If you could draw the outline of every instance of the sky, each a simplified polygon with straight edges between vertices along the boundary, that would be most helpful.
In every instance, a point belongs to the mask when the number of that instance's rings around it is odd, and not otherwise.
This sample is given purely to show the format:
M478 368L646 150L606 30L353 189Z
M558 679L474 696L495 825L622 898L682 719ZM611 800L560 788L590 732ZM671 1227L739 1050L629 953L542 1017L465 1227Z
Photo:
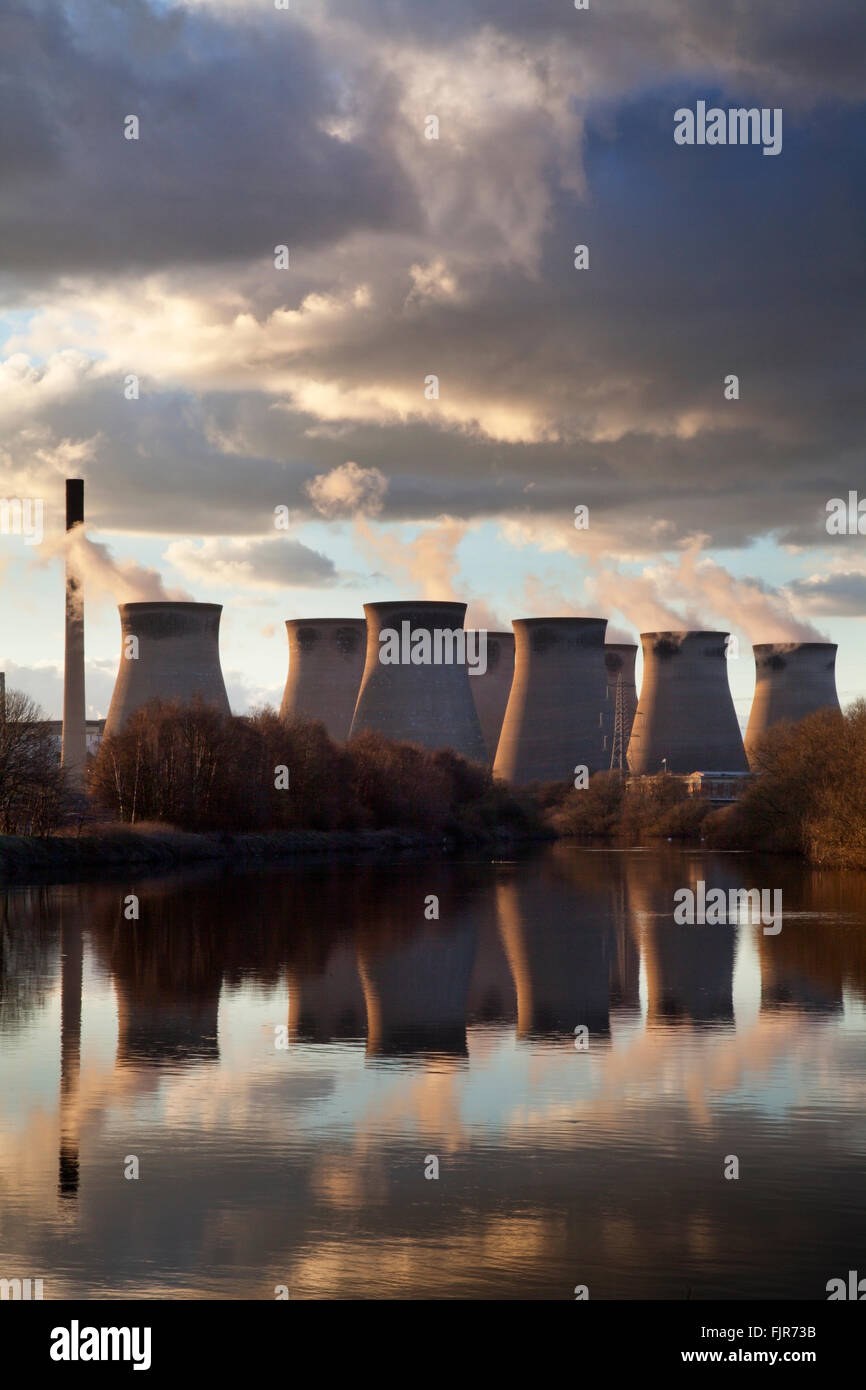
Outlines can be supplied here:
M61 711L63 639L63 478L85 478L87 713L106 714L120 652L117 602L162 597L222 602L221 661L234 709L279 702L287 668L286 618L363 615L362 603L387 598L463 598L469 624L501 629L521 616L606 615L614 641L661 628L718 627L739 638L728 673L743 723L753 688L752 641L828 639L840 643L836 678L843 703L866 695L866 541L826 531L829 499L866 496L863 451L866 12L858 0L591 0L585 11L558 0L290 0L286 10L267 0L7 0L0 32L0 495L44 502L44 541L0 533L0 668L55 718ZM782 150L768 158L758 145L678 145L674 112L698 104L782 110ZM586 529L575 527L575 507L589 508Z

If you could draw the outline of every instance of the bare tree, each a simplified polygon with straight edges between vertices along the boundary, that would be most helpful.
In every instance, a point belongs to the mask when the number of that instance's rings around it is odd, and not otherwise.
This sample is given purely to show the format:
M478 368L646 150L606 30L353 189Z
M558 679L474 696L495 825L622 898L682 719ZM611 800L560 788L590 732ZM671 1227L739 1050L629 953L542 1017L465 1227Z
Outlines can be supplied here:
M64 777L60 765L59 752L49 724L39 706L24 693L15 690L6 692L5 708L0 719L0 832L7 834L45 835L55 828L63 812L65 793Z

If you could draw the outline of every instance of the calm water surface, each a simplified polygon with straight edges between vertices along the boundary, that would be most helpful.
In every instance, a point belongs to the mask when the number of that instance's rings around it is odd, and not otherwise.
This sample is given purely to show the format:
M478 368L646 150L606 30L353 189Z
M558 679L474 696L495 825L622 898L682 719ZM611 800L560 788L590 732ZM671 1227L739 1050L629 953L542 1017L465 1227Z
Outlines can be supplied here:
M43 1277L46 1298L272 1298L279 1283L295 1298L572 1298L575 1284L587 1284L591 1298L825 1298L828 1279L866 1268L866 876L819 873L784 860L672 850L612 852L557 846L518 859L335 865L230 875L207 871L171 879L8 889L0 892L0 1277ZM673 892L701 878L710 886L782 888L785 911L782 933L766 936L758 925L690 927L673 924ZM140 920L124 919L125 896L139 896ZM738 1156L740 1179L724 1179L726 1156ZM439 897L439 920L425 920L425 898ZM138 1181L123 1176L131 1155L140 1161ZM588 1029L588 1048L576 1050L574 1029Z

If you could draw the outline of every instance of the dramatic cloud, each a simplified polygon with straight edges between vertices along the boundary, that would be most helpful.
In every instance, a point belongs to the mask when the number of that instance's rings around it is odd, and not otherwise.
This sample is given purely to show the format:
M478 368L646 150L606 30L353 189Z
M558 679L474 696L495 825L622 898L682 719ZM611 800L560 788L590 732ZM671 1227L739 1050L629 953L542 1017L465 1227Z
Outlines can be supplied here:
M858 560L835 570L828 560L825 503L862 482L866 186L864 8L854 0L747 0L609 0L579 12L566 0L330 0L280 11L257 0L130 0L95 8L68 0L11 0L0 20L0 177L0 453L5 495L44 498L52 537L61 529L63 476L86 477L88 522L99 530L173 537L166 556L189 584L256 602L284 586L323 588L349 582L362 557L406 592L472 599L470 621L503 625L516 611L613 612L636 628L737 624L757 640L807 635L810 619L863 613ZM699 101L784 108L784 149L771 160L752 147L677 147L673 111ZM334 521L335 561L297 541L267 535L276 506L288 506L294 523ZM487 520L506 579L489 580L470 543ZM777 581L737 577L708 550L753 554ZM115 598L158 577L103 571ZM590 530L574 532L574 506L590 508ZM124 139L126 116L139 117L139 140ZM739 399L725 399L728 375L739 377ZM275 268L276 246L289 247L288 269ZM588 269L575 269L575 247L588 247Z
M0 23L0 122L4 131L2 176L6 193L0 212L3 269L57 276L79 270L255 258L272 266L276 243L296 248L331 241L360 228L415 220L410 191L374 134L388 99L382 91L367 111L295 17L270 9L271 25L227 24L211 15L134 0L118 5L93 7L50 0L12 0ZM356 118L351 142L328 131L349 113ZM139 119L138 139L124 138L129 115Z

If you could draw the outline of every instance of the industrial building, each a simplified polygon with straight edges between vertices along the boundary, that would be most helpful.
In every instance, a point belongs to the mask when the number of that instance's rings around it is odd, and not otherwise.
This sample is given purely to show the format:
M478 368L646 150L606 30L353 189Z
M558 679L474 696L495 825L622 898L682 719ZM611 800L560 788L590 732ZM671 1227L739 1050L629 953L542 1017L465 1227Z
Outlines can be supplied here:
M494 774L518 785L533 781L574 780L576 766L586 766L590 774L604 769L609 763L609 751L605 757L608 678L603 654L607 619L558 617L515 619L515 670L494 764Z
M219 658L219 628L222 606L218 604L162 601L130 603L119 606L122 634L120 665L106 722L105 733L108 737L121 731L134 711L154 699L192 703L197 699L228 716L230 709Z
M628 747L628 764L632 773L647 775L663 771L685 775L708 768L718 772L743 772L749 770L728 681L726 633L714 631L666 631L641 634L644 664L641 690Z
M470 685L482 676L469 676L467 660L453 660L453 646L442 639L442 634L455 634L465 641L465 603L420 601L388 601L364 604L367 623L367 645L365 666L351 728L351 737L366 729L377 731L392 739L411 742L429 749L450 748L469 759L484 763L488 758ZM452 651L452 660L399 660L387 663L382 661L384 643L390 643L393 633L401 639L403 655L409 655L403 637L408 634L420 653Z
M318 720L323 723L329 736L337 742L345 742L349 733L366 657L366 620L353 618L287 619L286 626L289 649L289 670L280 710L280 718L287 723L297 720Z
M753 649L756 669L756 685L745 740L745 746L749 761L753 763L757 746L768 729L783 720L796 722L821 709L840 709L835 680L836 644L825 642L778 642L754 645Z

